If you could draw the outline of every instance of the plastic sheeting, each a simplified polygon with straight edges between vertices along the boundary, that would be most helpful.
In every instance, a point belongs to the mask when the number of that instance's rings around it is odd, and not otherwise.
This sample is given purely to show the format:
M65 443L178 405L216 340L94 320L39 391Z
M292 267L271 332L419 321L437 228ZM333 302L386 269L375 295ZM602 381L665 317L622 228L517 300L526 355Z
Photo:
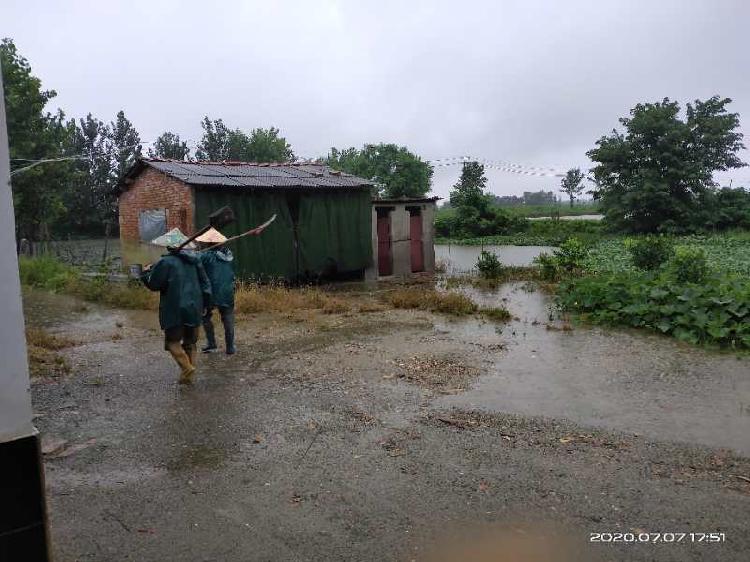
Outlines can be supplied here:
M141 241L149 242L166 233L167 231L167 218L165 209L154 209L150 210L144 210L139 213L139 233Z
M225 205L233 209L237 220L222 231L228 238L262 223L275 213L278 218L259 236L248 236L231 243L238 276L242 278L270 279L277 278L292 280L360 271L368 267L372 259L371 236L371 195L369 189L362 190L301 192L297 190L255 190L251 192L236 192L205 190L195 190L196 228L206 223L211 212Z

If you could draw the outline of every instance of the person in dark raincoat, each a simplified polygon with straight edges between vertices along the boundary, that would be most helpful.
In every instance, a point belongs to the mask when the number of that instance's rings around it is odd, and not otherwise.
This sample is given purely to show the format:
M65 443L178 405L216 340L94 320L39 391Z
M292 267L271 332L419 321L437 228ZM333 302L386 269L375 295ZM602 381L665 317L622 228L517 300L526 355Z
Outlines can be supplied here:
M196 370L196 350L198 331L205 309L210 306L211 292L211 285L199 257L194 252L184 251L172 252L165 255L151 267L143 272L141 280L149 290L160 292L159 318L161 328L165 334L165 350L171 354L181 369L179 383L184 384L191 384Z
M214 308L218 309L224 329L225 343L225 352L230 355L236 353L234 338L234 283L235 279L234 260L231 250L221 246L200 252L202 262L212 287L211 305L207 308L203 317L203 325L206 335L207 345L201 349L205 354L217 350L217 346L212 316ZM208 244L218 242L209 236L203 240L199 237L197 241Z

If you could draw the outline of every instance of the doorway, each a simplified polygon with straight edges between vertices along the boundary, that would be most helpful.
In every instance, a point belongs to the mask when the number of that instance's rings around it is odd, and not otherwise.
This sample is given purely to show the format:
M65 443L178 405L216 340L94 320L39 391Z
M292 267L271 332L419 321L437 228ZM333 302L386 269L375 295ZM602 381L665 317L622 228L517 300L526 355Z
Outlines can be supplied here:
M378 274L381 276L388 276L392 275L393 269L391 231L391 207L376 207L377 223L377 238L378 260Z
M423 228L421 209L418 207L407 207L410 217L410 247L411 269L411 273L424 272L424 257L422 236Z

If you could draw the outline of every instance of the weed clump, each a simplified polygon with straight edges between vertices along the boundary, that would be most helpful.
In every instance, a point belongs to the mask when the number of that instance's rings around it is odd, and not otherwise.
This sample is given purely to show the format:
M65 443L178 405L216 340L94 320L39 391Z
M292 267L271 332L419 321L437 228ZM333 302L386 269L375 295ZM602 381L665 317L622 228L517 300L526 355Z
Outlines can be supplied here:
M52 334L39 328L27 328L26 333L28 364L31 377L56 377L70 374L71 367L65 358L57 352L65 348L75 345L75 342L62 336Z
M386 296L387 302L395 308L404 309L417 309L459 316L472 314L478 311L477 305L467 296L457 292L443 292L432 289L410 288L404 288L389 292Z
M487 307L480 310L481 315L486 318L493 321L500 322L505 322L510 321L512 317L511 313L504 307Z

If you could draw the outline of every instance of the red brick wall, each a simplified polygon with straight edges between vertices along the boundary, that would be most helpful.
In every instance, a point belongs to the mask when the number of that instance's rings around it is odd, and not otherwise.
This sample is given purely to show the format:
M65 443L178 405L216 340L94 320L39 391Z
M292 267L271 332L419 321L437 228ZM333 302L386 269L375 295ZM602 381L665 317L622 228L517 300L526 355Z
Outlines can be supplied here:
M139 214L141 210L162 209L167 209L167 230L177 227L186 234L190 234L194 229L193 221L194 217L193 209L192 188L184 183L148 166L119 198L119 214L120 238L124 241L139 241Z

